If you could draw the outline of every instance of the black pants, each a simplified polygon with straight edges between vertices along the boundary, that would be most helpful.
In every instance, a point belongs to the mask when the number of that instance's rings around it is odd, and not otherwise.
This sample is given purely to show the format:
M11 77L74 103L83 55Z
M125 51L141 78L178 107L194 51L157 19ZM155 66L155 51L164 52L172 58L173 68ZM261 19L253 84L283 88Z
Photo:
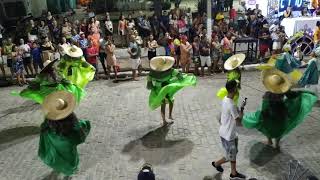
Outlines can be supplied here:
M99 55L99 59L101 63L105 74L107 74L107 71L105 63L106 55L106 53L100 52Z
M148 59L150 60L155 57L156 57L156 51L148 51Z

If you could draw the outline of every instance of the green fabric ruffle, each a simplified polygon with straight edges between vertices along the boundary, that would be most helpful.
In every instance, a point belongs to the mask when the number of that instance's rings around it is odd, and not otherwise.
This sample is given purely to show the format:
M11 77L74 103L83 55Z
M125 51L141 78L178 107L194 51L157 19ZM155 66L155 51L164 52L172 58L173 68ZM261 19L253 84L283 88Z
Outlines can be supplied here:
M307 91L290 91L282 101L277 103L273 103L268 100L263 100L262 105L256 112L248 113L245 114L242 121L243 126L247 128L255 128L266 136L270 138L281 138L287 134L301 123L302 123L307 115L311 112L312 108L317 101L318 97L311 92ZM283 117L278 113L273 111L271 107L280 109L279 108L283 109L284 114Z
M148 89L152 89L151 90L149 97L149 107L153 110L154 110L160 106L163 102L163 100L166 100L173 101L175 93L179 91L181 89L188 86L195 86L197 81L195 76L180 73L178 70L173 69L169 71L171 72L171 73L159 79L152 77L149 74L148 79Z

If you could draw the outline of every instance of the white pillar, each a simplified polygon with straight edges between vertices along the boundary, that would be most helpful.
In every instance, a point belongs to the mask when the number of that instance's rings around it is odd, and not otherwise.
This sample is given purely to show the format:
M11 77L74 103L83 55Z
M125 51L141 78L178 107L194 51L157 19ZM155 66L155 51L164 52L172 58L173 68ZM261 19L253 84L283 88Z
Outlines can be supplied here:
M209 41L211 42L212 26L212 0L207 0L207 36Z

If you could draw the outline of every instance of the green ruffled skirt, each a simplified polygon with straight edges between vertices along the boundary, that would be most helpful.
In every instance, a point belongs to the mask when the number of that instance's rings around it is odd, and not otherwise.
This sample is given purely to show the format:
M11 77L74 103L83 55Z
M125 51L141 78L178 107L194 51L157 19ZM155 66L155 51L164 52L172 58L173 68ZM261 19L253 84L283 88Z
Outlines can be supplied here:
M287 115L283 120L278 114L274 113L269 114L268 118L264 120L263 112L269 112L270 104L269 100L264 100L260 109L255 112L251 113L246 113L243 118L242 123L244 127L249 128L255 128L269 138L281 138L287 134L304 121L305 117L311 112L312 108L317 101L318 97L314 94L310 92L306 91L294 91L290 93L289 97L284 100L284 108L286 108Z
M177 77L172 77L168 82L168 84L162 87L156 87L152 88L152 89L149 96L149 107L153 110L154 110L160 106L163 102L163 100L167 100L172 101L174 100L174 96L176 92L177 92L181 89L188 86L195 86L197 81L195 76L191 75L184 74L183 73L182 78L180 81Z

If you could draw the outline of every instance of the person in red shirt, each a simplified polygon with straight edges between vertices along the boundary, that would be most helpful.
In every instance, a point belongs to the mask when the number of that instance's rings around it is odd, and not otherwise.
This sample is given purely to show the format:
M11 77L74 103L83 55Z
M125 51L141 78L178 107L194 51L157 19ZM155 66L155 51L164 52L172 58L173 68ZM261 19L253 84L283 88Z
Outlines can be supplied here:
M231 19L233 19L235 21L237 14L236 10L232 7L234 6L231 6L229 13L230 20Z
M94 47L94 43L92 39L89 40L89 45L86 51L87 55L87 59L88 63L90 63L96 70L95 76L95 80L98 80L98 76L97 74L98 72L97 57L99 55L99 51L97 47L95 45Z

